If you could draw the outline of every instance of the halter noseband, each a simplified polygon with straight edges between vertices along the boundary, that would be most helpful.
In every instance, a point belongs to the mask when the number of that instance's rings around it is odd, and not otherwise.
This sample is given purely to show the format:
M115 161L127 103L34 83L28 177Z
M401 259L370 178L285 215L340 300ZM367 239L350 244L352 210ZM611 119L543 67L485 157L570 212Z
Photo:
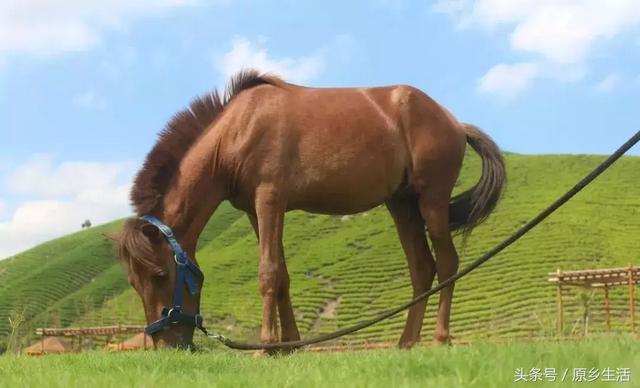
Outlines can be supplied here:
M181 324L200 329L206 334L207 332L203 325L203 319L198 310L195 315L187 314L182 311L183 293L183 286L185 284L190 294L194 296L199 293L194 277L203 282L204 276L199 268L188 256L177 241L170 227L169 227L153 216L149 215L143 215L141 219L150 223L158 228L164 236L174 253L174 259L176 263L176 279L173 297L173 307L169 308L163 307L161 318L149 324L145 328L146 335L152 335L172 325Z

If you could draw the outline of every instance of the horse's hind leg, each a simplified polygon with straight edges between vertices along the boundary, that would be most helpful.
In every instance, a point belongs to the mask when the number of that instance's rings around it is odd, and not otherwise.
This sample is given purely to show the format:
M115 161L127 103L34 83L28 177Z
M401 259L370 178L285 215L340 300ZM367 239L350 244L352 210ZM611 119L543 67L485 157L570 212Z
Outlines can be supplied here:
M429 237L435 250L436 260L436 268L439 282L442 282L454 275L457 272L459 260L452 238L449 227L449 193L438 192L428 190L420 195L420 209L422 216L426 223ZM454 283L442 289L440 293L438 316L434 336L434 342L441 343L447 343L450 341L449 330L450 314L454 288Z
M423 221L420 214L416 197L394 197L385 203L394 221L407 261L410 272L414 297L425 292L431 288L436 269L434 260L428 248ZM405 348L411 347L420 340L420 334L424 317L427 301L426 299L410 307L403 333L399 341L399 346Z

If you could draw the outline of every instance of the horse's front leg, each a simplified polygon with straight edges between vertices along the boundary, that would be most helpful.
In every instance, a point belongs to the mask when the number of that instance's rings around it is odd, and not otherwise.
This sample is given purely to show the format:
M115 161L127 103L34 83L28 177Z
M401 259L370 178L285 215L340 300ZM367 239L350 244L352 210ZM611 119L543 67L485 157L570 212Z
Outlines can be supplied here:
M281 340L285 342L299 340L300 336L298 328L296 323L291 301L289 289L290 281L284 254L284 250L282 249L280 257L280 262L278 280L279 278L279 286L277 294L277 305L281 328ZM259 228L257 218L254 214L248 214L249 219L259 241Z
M259 277L259 286L263 303L263 311L261 333L261 342L266 343L278 342L277 308L278 296L282 274L281 262L283 225L286 206L284 199L274 187L260 187L256 192L255 204L260 250Z

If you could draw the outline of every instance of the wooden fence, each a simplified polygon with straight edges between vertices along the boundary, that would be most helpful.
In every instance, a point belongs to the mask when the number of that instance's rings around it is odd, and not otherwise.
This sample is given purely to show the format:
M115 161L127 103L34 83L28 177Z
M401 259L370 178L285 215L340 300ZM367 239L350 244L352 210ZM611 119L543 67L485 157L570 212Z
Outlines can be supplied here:
M560 268L555 272L549 273L550 276L549 281L556 284L557 292L557 327L559 335L563 334L564 324L563 303L562 294L563 288L572 287L580 287L592 289L603 289L604 293L605 313L605 317L607 328L610 331L610 318L609 289L613 287L627 286L629 291L629 313L631 324L631 331L635 333L635 317L634 286L640 283L640 267L629 265L628 267L574 271L560 271Z
M44 352L44 342L46 337L71 337L73 342L77 342L78 351L82 344L83 337L106 337L105 345L109 345L110 340L116 335L135 334L139 334L144 332L144 326L140 325L111 325L113 326L89 327L48 328L37 328L35 331L36 335L41 336L41 347ZM144 347L147 348L146 337L144 335Z

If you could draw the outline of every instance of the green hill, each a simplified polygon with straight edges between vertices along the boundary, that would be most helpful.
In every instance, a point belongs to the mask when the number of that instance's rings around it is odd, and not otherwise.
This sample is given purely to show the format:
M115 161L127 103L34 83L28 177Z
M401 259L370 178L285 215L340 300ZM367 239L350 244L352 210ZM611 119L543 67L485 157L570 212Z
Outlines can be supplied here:
M559 268L563 270L620 266L640 262L640 157L624 157L600 178L523 239L456 285L452 319L452 334L458 338L526 337L555 334L555 288L547 283L547 273ZM358 322L409 299L411 292L407 267L390 217L383 206L359 215L343 217L313 215L301 212L288 212L285 225L285 247L292 284L292 298L302 336L326 332ZM139 299L127 283L124 271L114 259L114 248L99 233L119 228L121 220L46 243L0 263L0 338L10 332L7 316L24 310L26 321L21 330L22 336L42 325L78 325L143 322ZM201 308L209 326L237 339L256 340L260 321L260 300L257 283L257 243L246 217L225 203L216 213L205 230L199 243L198 260L206 276ZM582 155L549 155L535 156L507 154L508 182L504 198L493 216L472 234L461 254L463 265L469 263L531 218L580 179L605 157ZM401 315L345 339L352 342L397 340L405 321ZM566 335L583 330L579 320L584 309L580 301L587 291L573 290L567 293L565 319ZM622 288L611 291L613 330L628 331L627 290ZM602 294L596 293L591 296L590 332L604 330ZM479 160L472 156L467 159L459 181L459 191L476 181L480 168ZM433 327L436 298L430 300L422 336L429 339Z

